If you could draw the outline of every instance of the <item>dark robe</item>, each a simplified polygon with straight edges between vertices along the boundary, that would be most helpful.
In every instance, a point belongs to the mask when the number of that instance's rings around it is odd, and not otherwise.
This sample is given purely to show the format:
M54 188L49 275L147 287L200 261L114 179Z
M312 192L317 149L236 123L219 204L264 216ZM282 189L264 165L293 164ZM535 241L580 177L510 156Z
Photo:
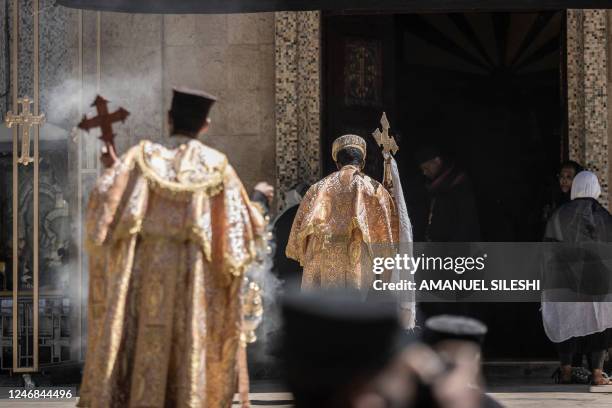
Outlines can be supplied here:
M602 242L612 242L612 216L597 200L590 198L578 198L562 205L556 210L548 221L544 240L570 243L574 243L591 241Z
M570 193L563 193L557 183L542 196L538 202L542 203L538 214L536 216L539 218L533 222L538 224L537 228L540 234L540 236L535 240L540 240L546 231L546 226L551 217L557 209L571 201Z
M451 242L460 243L479 242L481 238L479 222L475 200L470 180L465 173L459 170L454 166L449 166L442 169L440 174L428 187L430 198L430 206L428 222L426 229L426 240L430 242ZM421 304L420 309L425 318L440 314L453 314L467 316L483 320L486 310L482 310L478 305L467 302L427 302ZM470 249L464 245L456 244L448 247L430 246L425 249L428 256L464 256ZM432 273L419 276L431 278Z
M428 188L431 200L430 205L429 220L426 235L427 240L433 242L478 242L480 238L480 229L475 200L470 180L465 173L451 166L442 170L441 174L432 182Z
M274 263L272 271L283 283L285 290L299 290L301 281L302 268L298 262L287 257L285 253L293 222L299 207L299 203L288 208L281 213L273 223L273 231L276 244L276 248L274 256Z

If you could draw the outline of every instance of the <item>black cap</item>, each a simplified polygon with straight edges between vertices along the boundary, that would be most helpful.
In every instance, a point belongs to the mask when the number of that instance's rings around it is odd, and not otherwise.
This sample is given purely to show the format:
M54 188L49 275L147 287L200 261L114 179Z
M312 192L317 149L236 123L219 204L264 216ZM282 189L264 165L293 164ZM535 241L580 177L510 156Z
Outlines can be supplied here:
M209 115L210 109L217 99L215 96L202 91L179 87L173 89L173 97L170 112L173 124L173 130L175 134L183 134L191 136L198 132L205 123Z
M437 157L442 157L439 149L433 146L425 146L417 150L414 155L416 161L418 165L420 165L428 161Z
M476 319L464 316L448 315L437 315L426 320L423 335L424 342L432 346L441 341L446 340L457 340L470 341L481 345L488 330L486 325L482 322Z
M286 377L290 387L296 398L296 406L308 406L304 401L323 400L337 390L350 385L356 377L373 375L382 369L396 351L399 329L396 305L392 302L368 303L361 301L359 293L334 292L306 292L295 293L283 300L284 337L282 350L286 368Z

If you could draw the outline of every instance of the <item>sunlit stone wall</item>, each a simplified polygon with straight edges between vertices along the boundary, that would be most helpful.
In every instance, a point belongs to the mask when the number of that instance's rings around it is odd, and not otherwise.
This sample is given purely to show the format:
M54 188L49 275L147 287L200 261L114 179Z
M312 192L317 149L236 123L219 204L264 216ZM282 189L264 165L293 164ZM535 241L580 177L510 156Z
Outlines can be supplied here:
M274 41L274 15L269 13L241 15L136 15L116 13L102 13L100 42L101 50L101 92L124 106L133 113L122 131L123 136L118 144L121 150L143 138L161 139L166 137L166 112L170 103L172 86L186 86L205 90L218 96L219 101L211 113L212 125L205 142L226 153L247 187L252 187L257 180L265 180L274 184L275 176Z

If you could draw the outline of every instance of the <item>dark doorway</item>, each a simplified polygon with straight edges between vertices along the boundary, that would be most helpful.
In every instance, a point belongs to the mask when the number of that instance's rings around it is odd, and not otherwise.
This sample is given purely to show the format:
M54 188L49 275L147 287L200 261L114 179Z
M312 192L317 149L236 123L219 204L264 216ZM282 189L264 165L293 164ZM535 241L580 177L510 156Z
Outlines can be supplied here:
M414 150L422 146L434 144L468 173L474 185L483 241L509 242L541 240L543 224L542 206L555 179L557 167L566 154L564 51L564 12L476 13L365 15L324 15L324 131L322 143L326 173L336 170L328 155L334 138L345 133L356 133L369 138L383 111L387 111L393 134L399 138L400 151L397 156L416 239L423 240L428 204L424 181L413 158ZM490 333L485 351L489 358L542 358L554 356L554 349L544 336L538 304L486 304ZM378 179L382 173L381 155L371 143L366 171Z

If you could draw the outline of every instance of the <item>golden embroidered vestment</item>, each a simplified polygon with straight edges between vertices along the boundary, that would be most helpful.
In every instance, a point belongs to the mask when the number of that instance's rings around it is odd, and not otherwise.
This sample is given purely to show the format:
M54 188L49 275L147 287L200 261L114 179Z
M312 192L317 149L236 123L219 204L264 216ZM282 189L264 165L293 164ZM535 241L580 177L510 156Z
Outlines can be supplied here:
M342 288L367 289L374 278L371 267L372 257L377 256L394 256L399 224L396 208L392 198L386 189L379 183L361 172L357 166L347 165L340 170L326 177L311 187L303 198L293 223L286 251L287 256L300 262L303 268L302 289L319 288Z
M262 215L252 206L239 179L223 154L194 139L173 150L147 140L130 149L115 166L104 172L91 194L86 217L86 238L89 255L88 346L79 407L230 407L236 387L236 363L242 327L241 292L244 271L254 258L264 224Z

